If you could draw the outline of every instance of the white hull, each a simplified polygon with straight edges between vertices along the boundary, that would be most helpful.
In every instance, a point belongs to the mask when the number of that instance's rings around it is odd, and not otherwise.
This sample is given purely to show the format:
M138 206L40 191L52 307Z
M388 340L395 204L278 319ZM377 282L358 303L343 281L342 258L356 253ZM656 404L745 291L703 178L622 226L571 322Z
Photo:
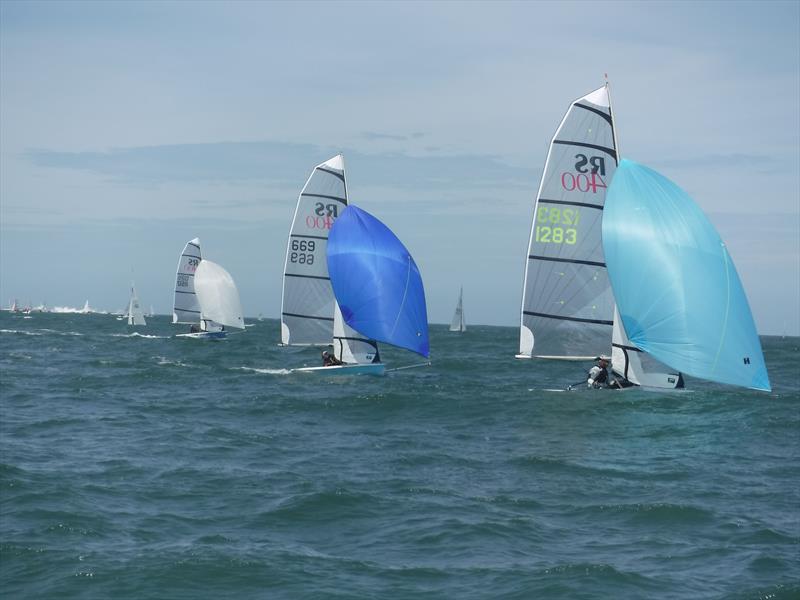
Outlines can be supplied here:
M216 331L214 332L201 332L180 334L176 334L176 337L180 337L200 339L213 340L219 340L223 339L227 337L227 332L223 331Z
M385 365L381 363L370 363L366 364L361 364L339 365L323 367L309 367L292 369L292 372L318 373L328 375L374 375L379 376L385 374Z

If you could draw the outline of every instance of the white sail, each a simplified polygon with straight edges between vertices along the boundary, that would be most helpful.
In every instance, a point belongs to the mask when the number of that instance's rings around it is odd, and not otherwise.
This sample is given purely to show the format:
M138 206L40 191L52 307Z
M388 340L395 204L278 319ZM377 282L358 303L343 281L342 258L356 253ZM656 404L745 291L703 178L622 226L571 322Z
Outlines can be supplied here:
M460 291L458 302L450 326L450 331L464 332L466 329L463 311L463 286Z
M520 358L533 356L583 360L607 353L611 339L614 303L604 261L601 236L602 214L607 188L616 169L618 160L608 88L604 86L572 103L551 141L534 208L523 289L520 336Z
M643 352L629 341L624 329L623 323L615 306L612 344L611 365L614 373L635 385L657 388L670 388L683 387L682 375Z
M195 272L194 287L200 308L200 320L205 321L212 321L221 325L237 328L244 329L244 324L241 305L238 291L232 277L224 268L217 264L204 259L200 263Z
M131 289L131 296L128 308L127 321L128 325L143 326L147 324L139 301L135 291L135 287L132 284Z
M85 302L84 306L81 310L80 312L84 314L87 314L91 312L88 299Z
M345 322L337 303L334 310L333 342L334 356L347 364L367 364L380 361L377 341L369 340L353 329Z
M173 312L173 323L199 324L200 320L200 309L195 290L195 281L196 271L202 259L200 242L197 237L187 243L180 256L177 268Z
M281 316L281 336L283 344L300 345L329 345L332 339L335 301L328 273L326 255L327 243L330 227L347 204L344 160L340 154L314 168L299 196L288 240L284 271Z

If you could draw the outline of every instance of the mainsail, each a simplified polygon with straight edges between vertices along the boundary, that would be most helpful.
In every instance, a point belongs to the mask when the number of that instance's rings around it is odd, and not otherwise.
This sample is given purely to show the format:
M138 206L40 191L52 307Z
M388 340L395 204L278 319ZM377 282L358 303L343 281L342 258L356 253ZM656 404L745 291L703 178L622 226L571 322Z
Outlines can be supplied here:
M429 349L427 314L423 283L415 261L403 244L380 220L351 204L340 215L331 231L327 247L328 268L333 289L343 317L347 324L362 335L406 349L428 357Z
M131 286L131 297L129 303L127 318L127 325L143 326L147 324L133 284Z
M607 353L611 339L614 304L603 254L601 235L602 218L607 187L617 167L617 151L608 88L604 86L572 103L552 139L534 207L523 289L519 357L536 356L569 359L590 359Z
M334 298L328 273L326 250L329 232L336 219L348 203L343 156L338 155L314 168L299 196L288 240L284 271L281 316L281 336L283 344L302 345L327 345L332 342L334 320Z
M244 329L244 324L239 294L233 279L227 271L219 265L204 258L197 268L194 280L197 299L200 307L200 320L209 321L225 326Z
M336 302L328 273L326 249L331 228L347 205L347 190L343 155L339 154L314 168L299 196L288 241L284 272L281 323L282 343L288 345L333 345L335 357L347 363L369 363L378 360L378 350L376 341L366 339L348 326L343 318Z
M200 242L197 237L187 243L180 256L177 268L173 312L173 323L199 324L200 320L200 309L195 290L195 273L202 259Z
M727 248L702 211L687 194L672 182L655 171L629 160L622 160L610 189L603 222L603 245L612 286L625 332L636 347L673 368L703 379L769 391L770 385L759 339L745 293Z
M463 286L460 290L458 302L450 325L450 331L464 332L466 329L463 311Z

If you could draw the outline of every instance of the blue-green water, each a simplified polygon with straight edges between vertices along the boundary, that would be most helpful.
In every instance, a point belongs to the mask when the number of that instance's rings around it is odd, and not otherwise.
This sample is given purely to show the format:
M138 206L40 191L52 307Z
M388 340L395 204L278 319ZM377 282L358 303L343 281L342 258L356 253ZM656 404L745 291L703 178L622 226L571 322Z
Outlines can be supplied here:
M29 319L0 313L1 428L0 433L0 591L12 598L800 598L800 359L798 338L763 340L774 393L759 393L687 379L687 392L609 391L550 392L582 378L579 364L515 360L517 329L475 326L462 335L431 327L432 366L387 373L386 377L329 377L288 373L286 368L318 364L318 351L278 348L279 323L265 320L220 343L175 338L167 317L157 317L137 333L109 315L35 314ZM419 362L407 353L386 348L381 353L389 368Z

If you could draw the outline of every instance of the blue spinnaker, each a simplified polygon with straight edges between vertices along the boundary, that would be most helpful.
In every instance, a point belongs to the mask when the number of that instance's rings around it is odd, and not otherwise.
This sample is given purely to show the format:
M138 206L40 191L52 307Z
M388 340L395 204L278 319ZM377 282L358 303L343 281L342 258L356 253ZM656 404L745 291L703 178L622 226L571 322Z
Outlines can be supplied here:
M712 381L769 391L770 385L760 342L744 290L726 246L702 211L687 194L672 182L653 170L629 160L622 160L609 189L604 210L602 232L605 259L615 299L628 337L633 344L662 362L687 374Z
M328 271L336 299L346 323L364 336L410 350L429 357L429 344L426 306L423 283L417 266L409 252L396 236L379 220L355 206L349 205L336 220L330 231L327 247Z

